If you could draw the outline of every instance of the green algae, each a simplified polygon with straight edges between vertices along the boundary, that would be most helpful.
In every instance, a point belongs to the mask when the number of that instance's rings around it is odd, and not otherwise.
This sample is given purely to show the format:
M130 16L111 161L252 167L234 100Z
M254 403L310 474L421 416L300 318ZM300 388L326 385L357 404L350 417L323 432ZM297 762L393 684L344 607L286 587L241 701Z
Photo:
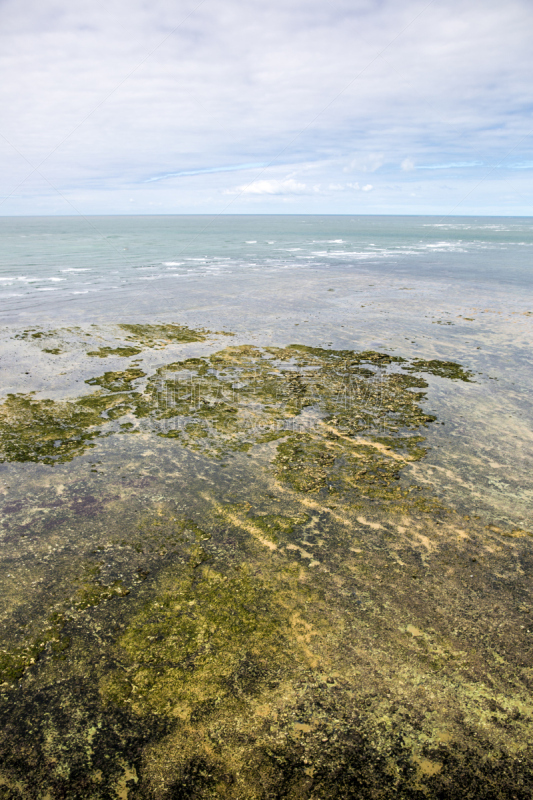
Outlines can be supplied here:
M80 613L113 599L129 596L130 590L121 579L105 585L100 579L101 565L85 561L79 569L80 575L79 580L74 582L71 594L58 602L54 603L54 610L47 610L45 605L45 617L37 626L34 620L30 620L27 626L16 638L23 640L16 644L4 647L0 652L0 684L15 684L22 678L26 671L32 667L44 656L61 659L71 644L71 637L67 632L68 623Z
M93 446L92 440L99 435L99 430L93 430L100 421L99 413L82 407L76 403L59 403L49 400L36 400L32 394L9 394L0 408L0 461L33 461L45 464L63 463L85 452L87 448Z
M292 518L284 515L274 514L265 514L260 516L249 516L249 519L265 533L273 541L279 541L280 534L288 535L293 533L295 526L305 524L309 519L308 515L297 516Z
M86 350L86 344L82 342L85 355L92 358L101 358L114 357L127 358L139 355L146 349L161 349L170 344L183 344L206 341L207 337L213 333L206 329L194 329L185 325L173 324L132 324L124 323L112 327L111 331L100 331L99 326L93 325L91 332L85 332L77 327L68 327L57 329L30 328L16 333L12 338L39 344L42 351L54 356L65 352L65 340L79 341L80 335L93 339L112 338L120 343L113 345L108 343ZM217 330L216 335L231 336L235 334ZM52 339L60 340L56 346L48 342Z
M27 329L17 334L12 338L23 340L33 339L33 340L52 337L56 335L56 331L45 331L37 329Z
M211 535L206 533L190 518L183 519L170 515L159 514L154 517L150 516L141 519L137 525L136 536L120 540L121 546L132 547L138 552L149 552L153 551L163 555L177 547L184 545L189 548L192 542L195 547L201 542L211 539Z
M308 454L283 477L293 483L297 470L308 490L326 485L328 469L339 472L340 463L347 453L352 477L359 474L353 458L361 458L354 438L364 433L376 442L387 440L387 449L412 459L424 456L420 431L436 418L420 409L425 392L411 390L427 388L423 379L386 370L402 359L377 352L332 351L298 345L263 350L247 345L223 349L207 358L191 358L165 365L149 376L142 392L135 386L147 374L136 366L86 379L87 384L100 387L100 392L68 403L32 399L28 396L10 396L3 405L0 432L2 447L7 460L34 460L49 464L62 462L84 451L90 440L102 434L104 424L129 413L138 420L146 419L161 437L178 439L182 445L210 457L221 458L232 452L245 452L255 445L292 436L290 447L304 448ZM369 475L386 474L394 481L397 475L386 452L382 448L380 465L372 463ZM308 408L316 415L310 420L302 416ZM293 436L298 427L313 432ZM132 428L122 427L124 434Z
M65 334L80 334L80 328L50 329L32 328L17 332L12 339L26 341L38 344L41 351L51 355L58 355L65 352L64 345L64 338ZM50 340L59 340L55 345Z
M112 696L114 702L126 702L129 698L137 711L149 709L181 716L191 713L194 705L208 699L216 699L229 690L225 686L247 652L261 660L274 655L279 634L276 616L268 613L271 602L266 588L252 578L244 567L227 576L202 564L201 552L196 549L191 552L191 562L184 575L163 576L163 588L134 619L119 643L121 650L128 660L124 661L122 673L109 675L102 688L104 697ZM129 690L124 679L128 665Z
M411 372L422 372L453 380L460 380L464 382L473 382L472 380L474 373L465 369L459 364L455 362L436 360L415 359L408 365L401 368Z
M117 580L110 585L106 585L99 582L93 583L85 583L77 592L72 601L72 607L77 610L84 610L116 597L125 597L131 592L124 584L122 580Z
M250 503L218 508L219 517L255 545L253 559L231 565L206 553L197 537L212 543L212 536L198 528L190 540L185 560L162 571L150 600L134 616L118 641L114 659L117 667L100 680L100 693L106 704L130 710L138 719L157 713L175 721L171 731L150 746L143 763L144 790L168 797L187 791L206 798L318 797L357 798L362 784L369 798L439 796L455 785L460 796L489 798L487 782L511 787L514 778L506 772L498 715L512 740L518 742L528 726L529 712L516 714L525 697L517 687L513 700L493 700L494 693L476 672L458 693L458 670L475 669L475 647L438 632L431 624L418 622L424 612L404 596L404 583L398 574L387 582L386 603L375 573L385 569L376 533L355 573L356 597L367 597L364 608L358 607L352 592L340 591L354 565L336 570L336 583L320 572L313 581L301 563L287 561L299 548L291 543L296 529L312 522L310 516L258 515ZM275 549L256 549L275 527ZM499 677L494 663L491 680L502 687L506 670ZM474 795L467 788L476 769L479 777ZM519 751L521 764L527 764L527 743ZM517 771L526 786L531 776L522 767ZM487 701L495 710L489 724L485 710ZM338 550L341 540L330 537L330 548ZM509 722L514 713L515 727L511 736ZM163 529L169 520L153 523ZM410 587L412 598L420 592ZM441 592L437 602L447 602Z
M314 441L311 436L302 435L293 437L278 446L276 459L274 463L277 468L277 478L290 484L294 490L304 492L314 492L326 485L330 471L335 462L335 455L329 451L326 446ZM345 450L341 447L339 451L341 455Z
M97 357L104 358L109 356L130 357L141 353L143 349L127 346L112 348L107 346L108 347L101 347L97 350L92 351L88 351L86 355L90 357ZM52 351L44 351L48 353Z
M36 663L41 655L46 652L54 656L59 656L69 647L70 641L69 637L64 634L65 616L58 612L53 612L48 618L39 633L29 640L9 649L0 650L0 685L15 683L21 679L27 669Z
M184 445L202 449L198 440L203 439L206 452L239 451L253 445L283 437L283 429L289 434L291 425L299 424L298 417L305 408L315 407L324 420L333 420L343 435L350 436L369 430L394 435L403 432L397 446L404 449L409 447L405 432L425 426L436 418L423 412L417 403L426 395L409 391L413 387L424 388L428 385L421 379L395 373L384 373L383 367L398 362L400 358L370 351L359 354L349 351L332 351L300 346L261 349L244 344L217 352L208 359L195 358L166 365L148 380L144 396L137 408L136 416L153 414L159 420L179 419L179 428L161 432L162 437L180 438ZM377 370L360 366L365 363L379 365Z
M428 493L401 480L407 466L425 456L425 431L436 419L424 409L426 381L396 369L412 363L371 351L362 354L296 346L264 349L242 345L204 357L174 362L148 374L133 368L88 379L97 392L67 403L37 400L33 395L11 396L1 408L0 438L12 430L7 450L13 459L57 463L45 450L53 434L72 448L61 455L66 462L83 452L82 434L150 432L158 435L158 454L193 452L181 471L203 465L207 479L200 492L166 481L142 494L139 517L128 513L138 490L125 491L112 514L80 529L92 554L76 567L68 588L36 609L35 627L0 655L5 685L5 734L0 734L0 796L27 797L220 798L227 800L393 798L528 798L533 781L529 740L531 672L526 657L528 532L485 529L438 504ZM217 487L221 459L233 455L242 470ZM25 450L8 449L27 434ZM242 502L230 502L230 489L241 494ZM126 413L130 421L113 426ZM65 511L65 530L73 522Z
M490 656L485 667L478 656L494 647L494 640L485 638L489 627L496 631L508 612L486 615L461 588L467 566L456 581L439 579L451 565L457 570L471 549L448 558L433 549L457 536L455 529L467 523L455 517L444 533L401 519L408 531L392 535L378 513L352 514L338 523L323 505L300 510L293 500L283 511L273 512L267 495L250 487L247 504L217 504L194 521L154 505L122 541L136 558L143 554L157 574L119 601L97 594L103 562L89 560L79 572L78 589L64 604L73 615L72 644L61 654L29 664L18 680L27 680L17 702L36 690L36 701L47 701L40 717L36 706L9 725L11 750L0 735L3 780L26 780L11 754L14 744L28 746L28 727L22 720L30 719L44 757L32 768L32 784L43 795L76 793L97 797L116 796L124 773L138 777L128 783L127 797L190 797L262 800L275 796L298 800L315 797L358 798L363 788L370 800L444 796L488 799L493 796L526 798L532 780L527 740L531 706L517 676L513 652L499 648L499 661ZM424 576L412 583L414 549L407 544L419 529L431 544ZM105 721L114 720L115 730L148 732L128 753L128 773L119 768L126 747L122 735L105 735ZM389 566L391 548L399 548L405 568ZM471 635L458 637L454 630L466 614ZM96 636L110 631L120 621L116 635L98 646ZM230 555L223 549L221 536L240 544ZM73 769L95 731L79 771ZM304 549L317 553L317 567L305 557ZM86 585L93 586L87 605L81 603ZM473 547L478 531L470 526L468 540ZM20 797L32 797L33 788L25 784ZM44 681L32 688L38 670L43 670ZM53 697L43 687L59 686ZM498 572L506 561L503 553L496 566ZM507 603L504 588L498 602Z
M139 377L134 369L126 373L107 373L101 380L110 394L95 393L72 401L61 402L35 398L34 393L24 394L9 394L0 407L0 461L34 462L50 465L65 463L82 454L89 448L94 446L94 439L106 434L102 425L129 412L133 406L132 394L119 393L124 389L131 390L131 381ZM99 385L98 378L93 385Z
M382 353L333 351L297 346L262 350L249 346L227 348L210 357L211 371L206 360L192 359L170 365L147 383L153 398L158 390L166 402L164 409L156 412L161 419L196 417L196 423L188 421L178 429L159 433L205 454L223 456L227 452L247 451L255 444L282 439L274 464L277 478L298 491L316 492L324 488L334 492L358 492L368 496L394 499L402 494L397 486L401 463L422 459L426 452L420 430L435 421L435 417L424 412L419 404L425 397L424 392L411 390L427 388L427 383L421 378L385 371L382 367L400 360ZM294 432L299 426L299 417L306 408L314 408L319 412L306 432ZM360 365L365 363L379 366L377 371ZM364 433L370 441L358 441ZM178 372L178 378L168 376Z
M39 612L45 616L36 625L36 620L30 620L14 638L10 643L6 640L0 654L0 685L15 684L23 677L25 673L44 657L63 658L71 645L71 637L67 631L70 623L74 620L79 621L80 614L115 599L128 597L131 590L121 578L106 584L101 579L101 564L90 560L85 560L77 567L78 577L74 579L66 596L55 601L51 611L46 605Z
M291 352L313 356L330 361L344 363L345 366L356 367L362 363L366 362L378 365L388 365L394 363L403 363L407 360L401 357L375 351L366 351L356 352L352 350L339 350L327 349L299 344L292 344L287 347L283 357L286 359L291 357Z
M88 379L85 382L90 385L97 385L111 392L115 392L132 391L132 382L147 375L141 369L135 368L131 368L121 371L113 371L107 372L102 375Z
M184 325L170 324L161 324L157 325L149 324L120 324L119 328L127 334L127 338L140 344L147 347L151 347L165 345L171 342L183 343L198 342L204 341L210 332L206 330L192 329Z

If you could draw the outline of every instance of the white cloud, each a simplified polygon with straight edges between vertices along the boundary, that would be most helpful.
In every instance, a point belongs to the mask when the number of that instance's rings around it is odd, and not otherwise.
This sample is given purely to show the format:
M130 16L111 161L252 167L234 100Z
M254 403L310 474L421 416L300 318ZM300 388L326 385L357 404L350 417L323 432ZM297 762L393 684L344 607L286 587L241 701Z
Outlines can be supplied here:
M512 165L505 162L480 194L473 193L458 175L446 176L458 199L485 198L489 187L512 186L533 160L530 130L531 30L533 27L532 0L3 0L0 2L0 106L3 112L0 169L3 179L0 213L75 213L62 196L84 213L131 213L129 199L133 195L135 212L218 211L224 208L224 193L231 191L233 166L258 170L231 208L245 211L258 197L295 197L295 203L320 202L312 210L351 209L347 171L361 182L376 173L390 185L386 211L402 213L415 177L423 191L425 209L455 202L450 190L441 188L439 168L498 163L512 151ZM491 202L497 205L502 189L496 187ZM316 187L346 185L346 190Z
M344 188L360 191L367 192L373 190L373 185L369 184L362 186L357 182L350 182L346 183Z
M233 190L227 190L227 193L235 194L262 195L296 195L309 194L312 190L306 184L297 182L293 179L285 180L266 179L264 180L259 180L240 186ZM320 187L314 187L314 191L318 191Z
M467 162L456 162L440 164L426 165L420 165L415 168L417 169L437 170L440 169L465 168L483 166L483 162L479 161L469 161Z
M499 166L503 168L516 169L533 169L533 162L524 163L520 164L506 164L504 160Z
M374 172L384 165L385 159L384 153L369 153L367 154L363 154L351 160L345 169L345 171Z

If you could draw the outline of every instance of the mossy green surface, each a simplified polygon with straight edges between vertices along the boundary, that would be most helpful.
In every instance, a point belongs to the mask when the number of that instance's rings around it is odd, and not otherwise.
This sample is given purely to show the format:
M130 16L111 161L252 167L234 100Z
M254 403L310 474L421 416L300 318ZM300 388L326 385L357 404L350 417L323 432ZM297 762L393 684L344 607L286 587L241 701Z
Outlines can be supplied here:
M128 346L114 348L108 347L101 347L96 350L87 352L87 356L104 358L109 356L130 357L141 353L143 349Z
M119 328L125 332L128 339L137 342L142 346L149 347L165 345L171 342L185 343L194 342L202 342L210 332L206 330L192 329L184 325L170 324L120 324Z
M249 516L251 523L259 528L271 542L279 543L280 539L293 533L296 525L304 525L309 519L308 515L304 514L298 517L288 517L284 515L276 514L265 514L261 515L253 515Z
M56 331L47 331L33 328L31 329L27 329L14 335L14 338L22 340L35 340L52 337L56 335Z
M257 443L270 441L291 435L295 428L309 426L309 422L300 416L306 408L315 408L318 416L312 421L313 435L321 439L328 435L319 422L332 421L341 435L349 438L366 431L372 436L388 434L398 451L408 451L416 431L433 421L434 417L423 412L418 403L425 398L424 392L412 393L410 388L425 388L427 384L422 379L386 371L386 367L400 359L380 353L325 350L300 346L261 349L246 345L226 348L205 359L196 358L168 364L149 378L145 394L137 407L137 415L151 414L160 420L168 420L170 429L161 431L160 435L180 439L184 445L222 456L224 452L242 450ZM366 363L375 368L360 367Z
M465 369L459 364L455 362L436 360L415 359L408 365L402 368L412 372L423 372L446 378L453 380L460 380L466 382L472 382L473 374L471 371Z
M4 626L0 670L0 797L34 800L73 797L95 800L170 800L190 798L321 800L529 800L532 791L531 538L526 531L491 526L453 510L408 479L409 467L425 458L427 429L436 419L426 408L426 381L419 375L431 362L412 362L378 352L334 351L300 345L280 348L244 345L142 371L137 366L88 378L95 392L64 403L11 394L0 408L0 441L4 460L45 464L19 501L3 506L5 570L1 573ZM121 439L106 438L93 465L80 457L95 439L115 432ZM441 378L461 378L457 369L438 364ZM3 465L15 477L26 467Z
M122 371L106 372L104 375L87 379L85 382L90 385L97 385L111 392L131 391L133 381L145 376L146 373L137 368L131 368Z
M99 430L95 428L101 420L98 412L84 407L76 403L59 403L48 400L36 400L32 394L24 395L9 395L0 407L0 461L32 461L51 465L68 461L92 446L92 440L99 435Z
M103 433L106 424L127 414L148 422L161 437L177 440L184 446L211 458L223 458L233 452L248 452L254 445L282 439L275 464L278 479L301 491L361 492L367 496L396 496L399 462L420 459L425 453L421 431L436 418L421 409L426 384L424 379L387 370L401 359L377 352L332 351L295 345L285 348L260 348L245 345L223 349L206 358L191 358L165 365L147 378L146 386L140 391L137 382L147 374L136 366L86 379L88 385L101 387L99 393L61 404L21 396L9 397L1 408L0 441L6 460L33 460L50 464L63 462L85 451L91 440ZM123 434L136 429L131 424L122 427ZM311 409L314 417L305 417L306 409Z
M65 616L57 611L50 614L38 634L26 639L15 647L0 651L0 684L13 684L20 680L28 668L37 662L40 656L45 652L57 656L63 653L68 647L70 643L69 637L64 634Z
M185 344L205 341L213 332L217 335L230 336L235 335L224 331L212 332L204 328L198 329L175 323L149 324L135 324L124 323L103 327L92 325L88 331L75 326L54 329L41 327L36 327L20 330L12 338L37 344L42 351L52 355L58 355L71 349L72 344L77 349L81 343L86 356L97 358L117 357L128 358L141 354L145 349L161 349L171 344ZM103 344L97 344L103 340L108 340ZM57 340L56 344L49 340ZM94 345L88 349L88 344Z
M198 547L192 551L190 566L181 575L174 570L160 576L161 589L134 619L119 642L123 666L120 672L109 675L102 685L103 695L119 702L129 700L137 711L146 710L169 713L182 717L191 713L194 706L206 700L215 701L228 692L228 682L244 657L252 655L259 662L275 657L280 630L268 588L259 582L243 567L227 575L204 565L205 553ZM129 688L125 684L126 674L129 679Z

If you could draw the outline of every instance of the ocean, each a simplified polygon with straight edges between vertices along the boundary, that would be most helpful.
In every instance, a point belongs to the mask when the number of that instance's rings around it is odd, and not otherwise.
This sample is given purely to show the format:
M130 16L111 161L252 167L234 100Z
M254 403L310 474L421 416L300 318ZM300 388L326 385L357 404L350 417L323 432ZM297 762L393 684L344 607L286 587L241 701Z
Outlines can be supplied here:
M2 523L0 697L0 788L10 797L136 797L323 798L381 797L477 797L529 797L533 784L531 768L531 583L533 515L532 323L533 227L532 218L289 216L40 217L0 218L0 482Z

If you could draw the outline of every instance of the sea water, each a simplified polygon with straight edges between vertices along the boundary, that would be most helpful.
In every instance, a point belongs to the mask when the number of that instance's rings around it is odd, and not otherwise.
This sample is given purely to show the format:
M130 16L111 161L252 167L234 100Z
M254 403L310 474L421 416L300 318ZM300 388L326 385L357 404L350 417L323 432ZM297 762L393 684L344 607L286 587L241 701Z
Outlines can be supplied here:
M143 303L152 301L149 313L173 313L175 300L192 284L213 298L218 291L217 277L235 289L239 281L250 281L259 286L262 278L285 275L294 282L294 296L289 299L297 304L300 283L316 273L342 275L351 280L372 281L376 299L394 281L416 280L428 291L446 292L451 297L488 300L509 305L522 298L526 305L531 283L532 222L527 218L352 217L348 216L167 216L163 217L117 217L3 218L0 222L0 276L3 319L14 322L33 315L40 319L63 317L72 319L92 313L112 320L123 303L132 315L147 307ZM214 280L216 288L211 292L209 287Z
M437 490L461 494L460 486L475 470L477 486L468 485L468 502L479 508L488 503L510 522L531 521L532 496L529 475L532 454L531 359L533 224L529 218L472 218L309 216L168 216L162 217L11 218L0 219L0 320L6 326L94 324L165 321L220 328L258 344L299 342L323 347L386 350L403 356L460 361L477 375L476 385L446 387L435 381L430 402L448 422L444 443L434 442L434 447L454 450L446 455L463 474L455 481L438 470ZM42 384L33 384L42 368L49 383L63 360L48 358L32 367L32 380L11 370L7 349L4 355L4 393L20 387L43 390Z
M14 218L0 219L1 433L3 652L2 716L12 725L1 743L0 785L17 797L75 796L100 797L356 797L359 785L375 783L372 797L386 797L391 779L398 792L442 793L471 774L482 734L492 755L484 781L531 788L531 773L504 774L503 753L520 746L531 709L527 706L528 566L531 562L533 433L531 360L533 223L529 218L358 217L349 215Z

